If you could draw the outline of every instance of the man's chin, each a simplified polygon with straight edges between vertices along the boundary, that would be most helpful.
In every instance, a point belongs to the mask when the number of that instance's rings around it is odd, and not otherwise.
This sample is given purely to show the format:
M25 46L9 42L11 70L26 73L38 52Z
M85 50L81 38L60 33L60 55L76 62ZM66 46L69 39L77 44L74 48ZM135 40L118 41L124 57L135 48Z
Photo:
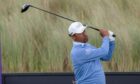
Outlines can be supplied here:
M89 40L85 40L84 43L87 43L88 41Z

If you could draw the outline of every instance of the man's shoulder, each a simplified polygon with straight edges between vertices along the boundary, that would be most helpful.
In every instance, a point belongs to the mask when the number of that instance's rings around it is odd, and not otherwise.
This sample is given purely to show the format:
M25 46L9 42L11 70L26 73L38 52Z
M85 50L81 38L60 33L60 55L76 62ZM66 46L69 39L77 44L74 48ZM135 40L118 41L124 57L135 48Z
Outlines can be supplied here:
M97 48L95 46L89 43L87 43L87 46L93 48Z

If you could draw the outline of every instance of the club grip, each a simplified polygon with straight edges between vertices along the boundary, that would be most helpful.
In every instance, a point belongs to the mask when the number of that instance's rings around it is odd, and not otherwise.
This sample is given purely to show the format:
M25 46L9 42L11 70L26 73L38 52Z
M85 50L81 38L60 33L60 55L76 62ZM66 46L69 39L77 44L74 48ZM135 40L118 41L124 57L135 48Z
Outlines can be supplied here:
M91 26L86 26L89 28L93 29L97 31L99 31L99 29ZM116 35L114 34L111 36L116 37Z

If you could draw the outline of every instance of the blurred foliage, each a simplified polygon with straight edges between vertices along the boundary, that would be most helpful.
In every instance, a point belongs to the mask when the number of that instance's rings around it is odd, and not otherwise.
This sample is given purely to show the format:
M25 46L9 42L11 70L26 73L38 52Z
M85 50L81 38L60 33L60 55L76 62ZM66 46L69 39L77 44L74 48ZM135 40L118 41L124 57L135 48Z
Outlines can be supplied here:
M72 71L70 56L70 51L72 46L72 42L71 38L69 38L67 29L71 22L62 19L49 14L44 13L40 11L34 9L30 9L25 13L20 13L21 7L27 0L0 0L0 28L2 48L2 52L3 72L63 72ZM105 28L111 30L116 33L117 37L116 38L116 48L112 60L109 62L103 62L104 68L106 72L113 71L136 71L136 72L140 71L140 40L139 35L140 37L140 9L139 11L140 5L140 0L28 0L28 3L32 4L36 6L53 12L72 19L91 25L98 28ZM93 30L89 29L88 28L87 32L89 36L89 42L94 45L100 48L101 40L99 33Z

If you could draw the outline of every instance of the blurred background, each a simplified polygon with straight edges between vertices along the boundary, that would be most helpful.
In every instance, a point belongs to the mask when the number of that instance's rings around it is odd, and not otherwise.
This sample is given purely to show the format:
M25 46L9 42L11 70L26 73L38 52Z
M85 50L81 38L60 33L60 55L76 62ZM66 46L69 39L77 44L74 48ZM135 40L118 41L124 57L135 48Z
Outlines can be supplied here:
M25 13L21 14L21 6L26 2L27 2L33 5L60 15L85 23L94 27L101 28L105 28L113 31L117 35L116 42L116 48L112 60L108 62L102 62L106 72L139 72L140 70L140 11L140 0L0 0L0 32L2 48L2 56L3 72L9 73L12 72L73 72L72 67L70 55L70 51L72 46L72 41L68 34L68 28L71 22L43 12L31 8ZM89 43L90 43L100 48L101 42L101 38L98 32L88 28L87 33L89 36Z

